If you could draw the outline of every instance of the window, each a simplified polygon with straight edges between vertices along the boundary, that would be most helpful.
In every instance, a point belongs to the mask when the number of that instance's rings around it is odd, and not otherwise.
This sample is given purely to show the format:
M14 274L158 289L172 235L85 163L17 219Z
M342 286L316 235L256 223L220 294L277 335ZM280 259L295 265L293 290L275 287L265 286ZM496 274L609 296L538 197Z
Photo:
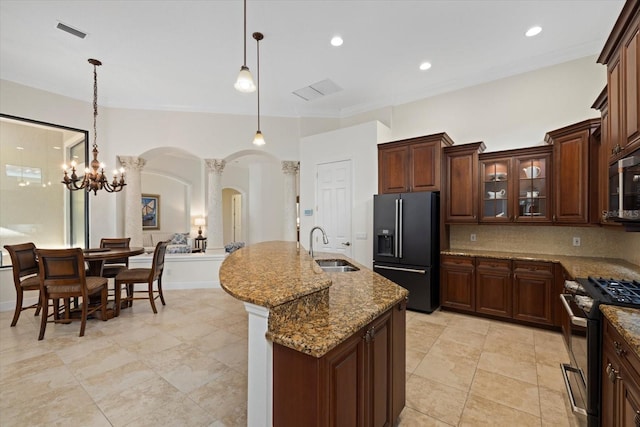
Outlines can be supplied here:
M82 171L88 160L87 140L89 132L81 130L0 114L0 189L0 248L2 252L0 266L7 266L11 264L8 254L4 249L4 245L32 242L38 247L48 248L75 247L88 247L89 236L88 217L88 195L83 191L69 191L60 183L62 178L62 165L75 159L78 164L78 170Z

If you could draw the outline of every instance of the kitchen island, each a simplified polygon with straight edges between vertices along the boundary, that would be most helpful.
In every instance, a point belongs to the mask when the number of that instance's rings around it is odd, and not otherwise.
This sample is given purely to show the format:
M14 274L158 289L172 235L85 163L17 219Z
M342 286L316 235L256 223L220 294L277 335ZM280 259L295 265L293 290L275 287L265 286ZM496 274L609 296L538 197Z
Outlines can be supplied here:
M329 416L357 419L359 424L370 424L380 417L388 417L392 422L404 405L404 341L406 290L356 262L335 254L321 254L315 258L346 259L359 270L348 272L325 272L296 242L264 242L240 249L227 257L220 269L220 279L222 288L236 298L244 301L249 317L248 425L294 425L304 420L304 425L326 425ZM330 377L348 382L332 384ZM343 385L355 384L342 390Z

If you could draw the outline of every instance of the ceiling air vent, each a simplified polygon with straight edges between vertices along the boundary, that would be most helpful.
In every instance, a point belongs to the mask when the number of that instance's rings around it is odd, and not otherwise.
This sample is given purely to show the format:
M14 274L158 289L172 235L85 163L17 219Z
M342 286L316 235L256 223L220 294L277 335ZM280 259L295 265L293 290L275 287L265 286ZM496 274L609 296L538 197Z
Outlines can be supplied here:
M292 93L306 101L311 101L322 97L328 95L341 91L342 89L337 85L329 79L325 79L325 80L318 82L294 91Z
M84 39L85 38L87 34L77 29L71 27L60 22L58 22L57 27L59 29L73 35L82 39Z

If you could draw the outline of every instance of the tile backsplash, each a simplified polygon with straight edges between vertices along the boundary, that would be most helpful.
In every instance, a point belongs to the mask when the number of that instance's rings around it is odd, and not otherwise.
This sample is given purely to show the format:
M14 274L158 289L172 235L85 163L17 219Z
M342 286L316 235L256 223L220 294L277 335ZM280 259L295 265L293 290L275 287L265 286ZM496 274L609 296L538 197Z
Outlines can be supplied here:
M598 227L527 226L519 225L515 226L483 225L450 225L450 249L470 249L537 253L614 258L624 259L640 266L640 232L625 232L621 230ZM573 246L573 237L580 237L580 246ZM471 241L471 234L475 234L476 241Z

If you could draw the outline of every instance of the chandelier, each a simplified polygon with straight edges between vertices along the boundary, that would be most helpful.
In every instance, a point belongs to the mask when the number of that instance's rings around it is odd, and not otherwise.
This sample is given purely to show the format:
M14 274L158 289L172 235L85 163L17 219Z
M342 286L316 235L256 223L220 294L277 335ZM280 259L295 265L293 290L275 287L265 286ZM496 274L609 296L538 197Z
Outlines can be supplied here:
M92 64L94 68L93 128L94 134L93 151L92 149L93 159L90 164L91 168L85 168L84 172L84 176L80 177L76 174L76 161L71 161L71 174L69 175L67 165L63 165L64 175L62 183L71 191L84 189L88 192L93 191L96 196L99 190L105 189L108 193L121 191L126 184L125 181L124 169L120 168L120 178L117 177L118 171L114 171L114 176L111 184L107 179L104 170L105 164L98 161L97 136L97 129L96 122L98 113L97 108L97 66L103 65L100 61L95 59L89 59L88 62Z

